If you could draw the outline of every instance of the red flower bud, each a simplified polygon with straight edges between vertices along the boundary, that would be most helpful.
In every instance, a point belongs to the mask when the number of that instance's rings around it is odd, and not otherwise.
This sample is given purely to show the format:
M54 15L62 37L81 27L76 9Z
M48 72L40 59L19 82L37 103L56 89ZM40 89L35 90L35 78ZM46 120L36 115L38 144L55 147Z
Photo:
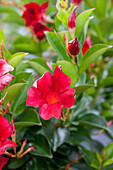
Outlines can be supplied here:
M74 37L76 25L76 17L75 12L77 8L77 6L75 6L70 15L68 19L68 25L69 31L71 35L71 37Z
M81 0L72 0L72 1L74 5L78 5L83 1Z
M77 37L76 37L68 43L68 50L70 54L75 56L79 53L80 49L80 45L77 39Z

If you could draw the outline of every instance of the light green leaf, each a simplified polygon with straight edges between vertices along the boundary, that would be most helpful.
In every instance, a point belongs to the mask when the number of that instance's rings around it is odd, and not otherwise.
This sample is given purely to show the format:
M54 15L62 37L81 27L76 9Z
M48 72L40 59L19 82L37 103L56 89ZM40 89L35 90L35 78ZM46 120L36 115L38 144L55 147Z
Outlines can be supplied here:
M98 58L100 56L105 52L113 46L111 46L100 44L96 45L95 45L89 49L86 53L82 58L80 64L80 74L81 74L90 67L91 64L95 62Z
M20 52L19 53L15 53L14 56L13 54L9 60L9 64L14 67L16 67L26 54L27 53Z
M6 94L7 94L5 98L4 100L4 104L7 104L10 100L12 102L14 99L25 85L27 84L25 83L18 83L14 84L8 87L7 89L3 91L2 96L3 98L5 95Z

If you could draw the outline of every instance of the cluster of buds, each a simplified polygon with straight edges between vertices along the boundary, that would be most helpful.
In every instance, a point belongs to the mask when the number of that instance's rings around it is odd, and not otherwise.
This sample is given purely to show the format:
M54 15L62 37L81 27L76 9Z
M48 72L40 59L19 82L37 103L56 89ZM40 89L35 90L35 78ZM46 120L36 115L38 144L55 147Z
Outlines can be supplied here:
M78 6L75 6L70 15L68 21L68 26L69 30L72 40L68 42L68 39L66 33L64 35L64 40L66 48L66 50L71 59L74 57L74 60L76 64L77 62L77 55L79 54L80 50L80 45L78 41L77 37L74 38L76 26L76 13L75 15L77 7Z
M50 23L54 23L54 19L53 21L47 14L46 16L46 11L48 7L49 2L46 2L41 5L41 6L37 3L35 2L31 2L29 3L24 5L25 9L23 14L22 17L25 21L26 23L26 27L28 27L32 26L32 31L33 33L40 42L45 36L44 31L49 31L53 28L50 27L49 29L45 24L45 23L50 22Z
M64 35L64 40L66 48L66 50L71 59L74 59L75 64L76 63L78 62L77 55L79 54L80 50L80 45L78 40L76 36L75 38L76 21L76 12L77 6L75 6L72 11L68 19L68 26L71 37L72 40L68 42L68 39L66 33ZM90 36L88 36L84 42L82 49L82 55L84 56L85 54L89 49L90 48L92 47L92 44ZM93 67L94 66L94 62L93 65L92 63L90 67ZM77 0L76 3L78 2ZM80 1L79 2L80 4Z

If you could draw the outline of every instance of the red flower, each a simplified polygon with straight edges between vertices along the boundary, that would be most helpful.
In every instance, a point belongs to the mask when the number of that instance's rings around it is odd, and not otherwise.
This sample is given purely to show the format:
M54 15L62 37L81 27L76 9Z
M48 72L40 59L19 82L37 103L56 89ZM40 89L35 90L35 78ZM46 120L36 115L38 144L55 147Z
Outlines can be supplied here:
M26 27L36 24L39 20L43 20L43 14L45 19L45 14L46 10L48 7L49 2L46 2L44 3L40 6L38 3L34 2L30 2L30 3L23 5L25 6L25 10L22 16L22 18L24 18L26 22Z
M75 56L79 53L80 49L80 45L77 39L77 37L74 38L74 39L69 42L68 43L68 50L70 54Z
M44 31L49 31L52 29L50 28L49 28L41 22L36 23L38 24L33 25L33 29L32 30L33 32L37 38L37 39L41 41L45 36Z
M62 105L67 108L69 108L73 105L75 101L74 96L75 90L71 88L69 88L70 86L71 81L68 75L66 75L60 70L58 66L54 69L53 76L51 73L47 72L37 81L37 88L35 87L30 87L27 94L27 99L26 101L28 106L42 107L40 109L40 115L43 119L47 120L53 117L54 117L57 119L59 118L61 113Z
M86 55L85 54L92 46L92 42L90 36L88 36L84 42L82 49L82 55ZM93 63L89 66L92 67L94 66L94 63Z
M2 170L2 168L6 163L7 165L7 161L10 159L0 156L0 170Z
M14 68L10 65L8 64L6 59L2 60L4 59L0 59L0 90L4 89L5 87L5 86L9 85L9 82L15 77L7 72L9 72L14 70Z
M73 5L79 5L82 1L83 0L73 0L71 1L75 4Z
M14 142L6 138L9 138L11 136L12 130L11 126L7 119L2 116L0 116L0 155L2 155L5 151L7 147L12 147L17 146Z

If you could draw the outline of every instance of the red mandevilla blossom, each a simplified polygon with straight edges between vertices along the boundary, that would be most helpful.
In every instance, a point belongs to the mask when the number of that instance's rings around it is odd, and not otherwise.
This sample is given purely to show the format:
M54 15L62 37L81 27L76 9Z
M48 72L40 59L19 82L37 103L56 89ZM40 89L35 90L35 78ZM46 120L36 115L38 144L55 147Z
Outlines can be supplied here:
M74 5L78 5L83 1L81 0L72 0L72 1Z
M0 155L2 155L5 151L7 147L12 147L17 146L14 142L6 138L9 138L11 136L12 130L11 126L7 119L2 116L0 116Z
M6 163L7 165L7 163L9 159L4 157L0 156L0 170L2 170L2 168Z
M80 45L77 39L77 37L74 38L74 39L69 42L68 43L68 50L70 54L75 56L79 53L80 49Z
M41 107L40 110L40 115L43 119L47 120L53 117L54 117L57 119L60 117L61 113L62 105L66 108L70 108L74 103L75 101L74 96L75 90L71 88L69 88L70 86L71 80L68 75L66 75L62 72L58 66L54 69L53 76L51 73L47 72L37 81L37 88L35 87L30 87L27 94L27 99L26 101L28 106Z
M5 86L9 85L9 82L15 77L7 72L10 72L14 70L14 68L10 65L8 64L6 59L0 59L0 90L4 89L5 87Z
M88 36L84 42L82 49L82 55L86 55L85 54L92 46L92 42L90 36ZM93 63L89 66L92 67L94 66L94 63Z
M52 29L50 28L49 28L41 22L37 22L37 24L33 25L33 29L32 30L35 35L37 39L41 41L45 36L44 31L49 31Z
M32 25L36 24L39 20L43 20L45 18L45 14L46 10L48 7L49 2L46 2L44 3L40 6L38 3L34 2L30 2L30 3L23 5L25 6L25 10L22 16L22 18L24 18L26 23L26 27L32 26Z

